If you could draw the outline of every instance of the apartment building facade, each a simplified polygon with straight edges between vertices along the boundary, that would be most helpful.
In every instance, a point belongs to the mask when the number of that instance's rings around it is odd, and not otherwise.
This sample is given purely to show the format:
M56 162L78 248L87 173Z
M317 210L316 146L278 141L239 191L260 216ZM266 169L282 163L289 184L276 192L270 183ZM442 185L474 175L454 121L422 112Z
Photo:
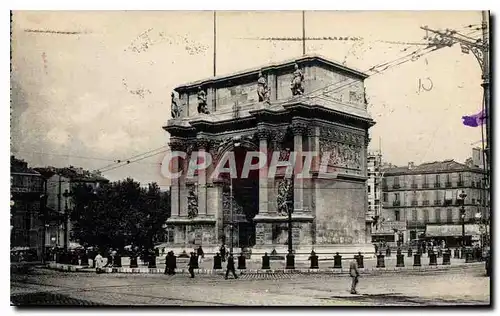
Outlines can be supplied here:
M383 193L382 198L383 208L380 215L380 220L390 231L388 236L392 235L401 236L403 242L425 238L443 239L449 244L459 243L461 239L462 212L461 214L462 202L465 212L463 220L466 225L466 237L469 243L471 239L477 238L481 233L477 223L478 213L484 219L489 219L489 203L487 199L487 191L484 186L485 172L471 158L466 165L450 160L422 164L417 166L410 162L407 167L385 168L382 186ZM466 198L462 201L460 193L466 193Z

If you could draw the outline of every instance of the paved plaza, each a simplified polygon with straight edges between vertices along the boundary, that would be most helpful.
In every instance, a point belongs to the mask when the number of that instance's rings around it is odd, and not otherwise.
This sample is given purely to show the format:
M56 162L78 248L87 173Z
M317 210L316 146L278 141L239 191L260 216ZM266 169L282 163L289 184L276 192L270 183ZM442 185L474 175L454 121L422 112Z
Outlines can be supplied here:
M445 271L428 271L424 272L410 271L402 273L387 273L362 276L358 288L359 295L349 294L350 278L344 275L312 274L243 274L236 280L232 279L226 280L216 275L197 275L193 280L184 274L172 276L153 274L105 274L60 272L44 269L36 269L27 275L11 275L11 301L13 305L131 305L150 306L154 305L197 306L277 306L317 306L321 305L348 306L354 305L374 306L469 305L488 305L490 301L490 279L484 275L484 266L474 265Z

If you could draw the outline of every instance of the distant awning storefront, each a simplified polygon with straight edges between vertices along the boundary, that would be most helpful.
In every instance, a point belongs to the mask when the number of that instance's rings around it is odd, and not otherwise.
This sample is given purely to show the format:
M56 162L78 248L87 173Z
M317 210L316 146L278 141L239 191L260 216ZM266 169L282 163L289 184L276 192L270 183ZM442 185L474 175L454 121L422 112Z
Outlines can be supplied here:
M379 224L377 229L372 232L372 235L393 235L397 232L403 231L406 230L406 222L404 221L384 221Z
M426 225L426 237L462 237L462 225ZM481 234L479 225L474 224L465 225L465 236L471 236L479 235Z

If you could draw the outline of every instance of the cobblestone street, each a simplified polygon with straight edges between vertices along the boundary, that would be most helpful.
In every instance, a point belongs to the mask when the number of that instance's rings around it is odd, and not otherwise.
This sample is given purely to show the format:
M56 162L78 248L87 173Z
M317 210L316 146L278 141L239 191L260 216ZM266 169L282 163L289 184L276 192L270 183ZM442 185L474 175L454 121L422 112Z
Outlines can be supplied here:
M389 305L453 305L462 304L489 305L490 279L484 276L484 268L479 266L470 267L447 271L391 273L363 276L358 286L359 295L349 294L350 278L345 276L322 274L243 274L236 280L231 278L227 280L215 275L200 275L192 279L185 275L168 276L164 275L155 275L105 274L57 272L43 269L36 270L28 275L11 275L11 301L13 305L181 305L185 306L284 305L302 306L325 305L366 305L370 306Z

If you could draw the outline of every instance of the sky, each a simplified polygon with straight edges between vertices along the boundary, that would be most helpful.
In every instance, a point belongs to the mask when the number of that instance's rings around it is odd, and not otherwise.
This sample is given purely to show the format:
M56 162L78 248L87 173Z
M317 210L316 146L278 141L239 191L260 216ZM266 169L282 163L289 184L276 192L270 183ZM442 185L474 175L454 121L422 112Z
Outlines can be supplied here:
M77 166L92 170L114 165L112 161L123 160L165 146L168 142L168 134L162 129L170 115L170 93L175 86L213 76L213 11L14 11L12 26L11 121L11 152L34 166ZM459 45L441 49L368 78L365 82L369 111L376 123L370 130L371 142L369 150L382 149L383 160L398 165L453 159L462 163L471 155L473 144L481 139L481 129L462 126L461 116L480 112L482 99L480 66L473 55L462 53ZM374 65L399 58L423 46L425 33L420 27L425 26L436 29L453 29L478 39L482 33L466 26L479 27L482 14L478 11L307 11L305 15L306 37L357 37L360 41L306 41L306 53L320 55L360 70L367 70ZM217 76L302 55L302 42L254 40L258 37L299 37L302 33L302 15L300 11L248 12L218 11L217 16ZM152 152L149 158L103 173L110 181L131 177L141 182L158 182L161 186L169 183L161 174L161 163L166 153ZM419 82L423 83L425 90L419 87Z

